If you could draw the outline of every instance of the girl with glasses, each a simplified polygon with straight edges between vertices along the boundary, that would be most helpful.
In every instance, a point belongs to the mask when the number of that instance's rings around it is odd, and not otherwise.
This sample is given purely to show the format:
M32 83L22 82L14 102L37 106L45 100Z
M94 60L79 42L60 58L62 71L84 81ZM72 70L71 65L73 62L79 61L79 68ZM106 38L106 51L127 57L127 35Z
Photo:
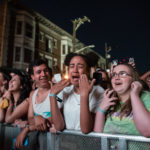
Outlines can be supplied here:
M124 134L137 135L150 136L150 130L149 126L150 122L150 92L146 91L144 91L137 72L134 69L131 65L127 64L120 64L116 66L115 66L112 72L111 76L111 80L112 90L108 89L105 91L103 99L98 109L96 116L95 124L94 129L95 132L101 132L115 134Z

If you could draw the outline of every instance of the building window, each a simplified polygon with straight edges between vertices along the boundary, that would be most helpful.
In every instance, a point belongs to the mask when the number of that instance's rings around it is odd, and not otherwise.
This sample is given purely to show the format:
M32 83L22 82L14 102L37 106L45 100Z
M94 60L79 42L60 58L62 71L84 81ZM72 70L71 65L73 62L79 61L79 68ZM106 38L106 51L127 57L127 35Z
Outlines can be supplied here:
M58 40L54 39L53 44L54 48L57 48L57 41Z
M71 46L68 46L68 53L72 52L71 51Z
M52 40L46 37L46 51L50 53L52 53Z
M25 48L24 51L24 61L25 63L29 63L32 59L32 51L29 49Z
M44 33L42 32L40 32L39 36L39 40L42 41L44 40Z
M16 32L16 34L20 34L18 35L22 34L22 21L17 21Z
M65 55L66 53L66 45L63 45L63 47L62 54Z
M20 61L21 55L21 47L16 47L15 50L15 61Z
M32 38L33 32L33 26L27 23L26 22L25 29L25 35L30 38Z

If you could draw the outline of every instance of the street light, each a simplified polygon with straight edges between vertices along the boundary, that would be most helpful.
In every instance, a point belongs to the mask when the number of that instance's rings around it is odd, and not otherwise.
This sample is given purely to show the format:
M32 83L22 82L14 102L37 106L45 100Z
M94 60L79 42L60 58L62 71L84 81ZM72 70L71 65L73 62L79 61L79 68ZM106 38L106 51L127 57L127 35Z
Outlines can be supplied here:
M76 50L76 52L80 52L87 48L94 48L96 46L94 45L90 45L86 46L78 50Z
M108 64L109 60L111 57L110 53L109 55L108 53L112 50L111 46L108 46L106 42L105 45L105 55L106 65L106 69L108 69Z
M73 23L73 41L72 39L73 47L73 53L75 51L76 37L76 33L77 29L82 25L80 24L85 24L83 23L87 21L90 22L90 19L88 17L84 16L83 18L79 18L72 21Z

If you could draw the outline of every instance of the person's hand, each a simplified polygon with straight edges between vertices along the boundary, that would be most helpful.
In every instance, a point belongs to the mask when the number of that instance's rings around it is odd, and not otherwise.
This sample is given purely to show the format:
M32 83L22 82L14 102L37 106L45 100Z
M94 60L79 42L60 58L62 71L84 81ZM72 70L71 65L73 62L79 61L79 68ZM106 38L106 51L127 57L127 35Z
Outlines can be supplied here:
M49 129L50 132L56 134L57 133L57 129L56 131L55 127L53 123Z
M63 79L54 85L53 84L51 81L49 82L51 86L51 88L50 93L55 94L56 94L56 95L66 87L69 85L70 85L70 80L68 79L69 80Z
M11 99L11 92L7 90L4 94L3 97L8 98L6 99Z
M100 105L100 108L105 111L106 111L111 107L116 105L116 101L119 99L114 95L114 90L107 89L104 93L104 95L102 101Z
M128 64L130 64L135 70L136 68L135 62L128 62Z
M17 127L24 128L28 123L28 121L22 121L21 119L17 119L16 121L15 119L14 126L19 126Z
M79 85L80 95L82 95L89 94L91 91L95 82L95 79L92 80L90 84L86 74L82 74L80 77L79 81Z
M28 129L26 128L24 128L17 137L15 143L15 147L20 149L21 148L23 147L23 143L28 133Z
M129 94L134 94L139 95L143 87L142 88L142 84L138 81L134 81L133 83L132 81L131 88L131 93Z
M47 120L41 116L39 115L34 118L35 122L36 129L40 131L46 131L47 129Z

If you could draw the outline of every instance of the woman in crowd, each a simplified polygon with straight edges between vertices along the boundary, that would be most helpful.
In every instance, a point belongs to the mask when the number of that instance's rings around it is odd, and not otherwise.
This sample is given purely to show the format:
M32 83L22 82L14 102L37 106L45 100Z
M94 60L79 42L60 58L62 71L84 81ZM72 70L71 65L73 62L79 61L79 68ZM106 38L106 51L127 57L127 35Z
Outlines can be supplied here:
M1 69L0 72L0 122L4 122L5 118L5 110L8 106L8 101L9 100L5 99L4 95L5 95L8 89L8 84L11 77L8 75L7 76L7 72Z
M28 100L29 94L31 90L29 79L27 76L22 73L23 72L17 71L19 72L15 72L15 74L9 82L9 88L5 95L3 96L6 97L9 101L9 105L6 111L5 118L5 122L7 123L11 123L20 124L21 126L22 122L24 126L26 124L26 120L24 123L24 119L25 121L26 119L28 108Z
M126 134L137 135L150 136L150 130L149 126L150 122L150 93L142 90L142 85L139 81L139 77L137 73L130 64L120 64L116 66L115 66L113 70L111 75L111 79L112 89L108 89L105 91L104 96L102 102L99 107L97 112L96 117L94 129L95 132L100 132L118 134Z
M81 54L78 54L72 53L67 55L65 62L66 66L67 64L69 68L69 80L65 80L62 80L56 84L51 88L50 95L51 106L52 120L54 124L56 129L59 130L64 122L65 119L66 130L67 129L81 130L83 133L87 133L93 130L94 121L95 117L95 114L100 103L104 92L103 88L99 86L93 86L95 80L93 79L90 83L89 80L90 70L90 66L86 56ZM59 99L57 98L62 98L64 102L63 105L63 116L57 106L56 98L57 99ZM67 85L70 80L70 86ZM58 95L58 97L55 95L59 94Z

